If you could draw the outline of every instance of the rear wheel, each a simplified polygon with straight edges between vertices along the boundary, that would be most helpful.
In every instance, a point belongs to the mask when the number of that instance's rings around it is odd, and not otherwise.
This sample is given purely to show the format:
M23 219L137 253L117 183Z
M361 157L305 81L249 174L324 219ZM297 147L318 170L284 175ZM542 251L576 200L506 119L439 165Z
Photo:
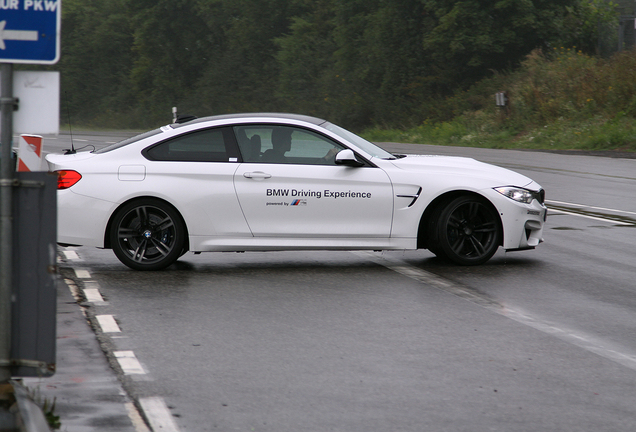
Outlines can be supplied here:
M501 232L499 215L491 205L482 198L470 196L462 196L451 201L442 209L436 222L435 233L435 253L461 265L476 265L483 264L491 258L498 248L501 240Z
M135 270L159 270L167 267L173 263L181 256L186 244L186 229L181 217L173 207L162 201L156 199L148 198L128 203L118 210L113 219L110 234L111 246L115 254L122 263Z

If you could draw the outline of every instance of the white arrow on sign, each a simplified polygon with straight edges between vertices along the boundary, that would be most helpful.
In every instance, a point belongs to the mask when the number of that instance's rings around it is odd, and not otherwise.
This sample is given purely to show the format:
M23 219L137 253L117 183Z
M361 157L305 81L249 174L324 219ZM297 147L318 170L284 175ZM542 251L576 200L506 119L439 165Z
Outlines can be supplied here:
M0 49L5 50L5 45L4 40L36 41L38 40L38 31L20 30L5 30L6 21L0 21Z

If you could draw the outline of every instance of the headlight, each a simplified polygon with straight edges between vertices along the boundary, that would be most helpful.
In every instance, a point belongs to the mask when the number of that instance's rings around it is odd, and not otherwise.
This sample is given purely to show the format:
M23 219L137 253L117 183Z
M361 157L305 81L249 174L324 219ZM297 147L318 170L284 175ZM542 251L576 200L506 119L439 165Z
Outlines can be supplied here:
M493 189L507 197L515 201L528 204L532 202L536 195L531 191L525 189L514 187L498 187Z

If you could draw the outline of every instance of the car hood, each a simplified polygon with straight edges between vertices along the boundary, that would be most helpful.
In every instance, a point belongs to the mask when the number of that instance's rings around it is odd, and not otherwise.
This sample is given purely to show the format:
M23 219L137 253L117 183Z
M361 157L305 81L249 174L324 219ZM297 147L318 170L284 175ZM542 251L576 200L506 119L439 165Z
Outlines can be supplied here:
M533 180L523 175L505 168L481 162L471 158L449 156L427 155L407 155L404 157L391 161L392 165L405 171L426 173L428 176L439 177L445 176L478 180L490 186L510 186L525 187L533 183Z

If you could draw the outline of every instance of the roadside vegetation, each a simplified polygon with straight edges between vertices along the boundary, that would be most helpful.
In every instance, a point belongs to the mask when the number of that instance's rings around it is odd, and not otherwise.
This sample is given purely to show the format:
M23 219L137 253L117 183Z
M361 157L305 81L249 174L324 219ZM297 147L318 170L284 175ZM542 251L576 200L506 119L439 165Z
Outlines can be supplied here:
M606 58L588 55L575 48L558 47L548 51L534 50L514 72L496 75L440 101L435 111L449 120L425 118L419 126L403 129L368 128L363 135L372 141L385 141L496 148L569 150L636 152L636 50L625 51ZM507 107L495 106L495 93L505 90L508 100Z

